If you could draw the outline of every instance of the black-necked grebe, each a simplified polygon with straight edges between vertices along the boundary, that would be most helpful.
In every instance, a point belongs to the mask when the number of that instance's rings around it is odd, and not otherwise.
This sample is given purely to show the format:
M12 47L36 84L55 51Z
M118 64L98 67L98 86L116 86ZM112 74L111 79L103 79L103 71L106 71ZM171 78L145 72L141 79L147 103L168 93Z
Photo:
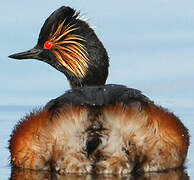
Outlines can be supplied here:
M135 171L160 171L183 166L187 154L189 143L189 137L188 130L174 114L163 108L156 105L139 91L119 85L104 85L108 74L109 60L105 49L89 25L84 21L79 19L78 14L71 7L61 7L52 14L46 21L41 30L37 45L32 49L25 52L12 55L9 57L17 59L29 59L33 58L46 62L65 74L71 85L72 89L61 96L51 101L43 108L24 117L18 124L13 131L10 141L11 162L13 166L32 169L52 170L62 173L102 173L125 174Z

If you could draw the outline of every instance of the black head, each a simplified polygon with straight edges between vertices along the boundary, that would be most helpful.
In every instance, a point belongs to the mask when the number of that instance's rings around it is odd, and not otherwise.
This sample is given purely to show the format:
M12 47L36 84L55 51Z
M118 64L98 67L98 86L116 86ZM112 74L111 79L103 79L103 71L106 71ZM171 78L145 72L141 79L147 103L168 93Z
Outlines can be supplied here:
M92 28L84 21L78 18L79 14L75 12L72 8L63 6L51 14L45 22L40 32L38 42L36 46L32 49L24 52L11 55L10 58L19 59L37 59L45 62L51 65L60 71L64 73L70 82L72 88L77 87L89 86L94 85L101 85L105 84L107 78L109 62L107 53L102 43L100 42Z

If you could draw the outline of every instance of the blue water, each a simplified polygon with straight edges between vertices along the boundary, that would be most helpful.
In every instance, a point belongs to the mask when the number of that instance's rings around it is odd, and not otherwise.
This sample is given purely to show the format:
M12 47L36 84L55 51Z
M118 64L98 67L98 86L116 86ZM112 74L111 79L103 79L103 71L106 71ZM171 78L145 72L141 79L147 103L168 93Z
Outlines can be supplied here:
M58 1L38 0L30 1L20 0L20 2L16 1L2 1L0 9L0 29L1 41L0 46L1 50L0 57L0 143L0 179L8 179L11 175L11 169L9 163L9 152L7 148L10 135L16 123L27 113L31 111L35 108L43 106L51 99L59 96L69 88L69 85L65 78L62 74L46 64L34 60L22 61L16 61L8 59L9 54L25 50L35 46L40 28L46 17L54 10L63 5L69 5L81 11L82 18L88 20L89 24L93 27L107 49L110 57L110 71L107 83L125 84L129 87L140 89L146 95L159 104L169 109L182 119L183 123L188 127L191 137L191 143L185 170L190 179L194 179L194 123L193 119L194 115L194 38L194 0L185 1L177 0L158 0L140 1L124 0L118 1L102 0L94 1L84 0L76 1L70 0L63 2ZM168 174L157 174L148 175L144 178L156 179L186 179L185 172L172 172ZM27 174L34 174L29 172L17 173L17 169L15 172L21 177ZM40 173L38 177L49 176L48 174ZM56 179L64 179L65 177L57 177ZM91 177L83 177L83 179L91 179ZM103 179L109 179L108 177L99 177ZM77 179L74 177L67 177L72 179ZM110 179L120 179L115 177Z

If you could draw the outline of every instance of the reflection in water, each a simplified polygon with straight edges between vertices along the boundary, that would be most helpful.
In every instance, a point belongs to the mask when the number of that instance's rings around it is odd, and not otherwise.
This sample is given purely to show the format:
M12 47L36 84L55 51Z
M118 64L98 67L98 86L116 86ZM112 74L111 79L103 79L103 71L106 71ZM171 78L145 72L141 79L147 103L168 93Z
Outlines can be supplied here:
M66 175L62 175L51 173L47 171L41 171L27 170L15 168L13 168L10 180L57 180L67 180L65 179L72 180L96 180L94 179L103 180L150 180L189 180L189 176L187 174L183 169L174 170L168 171L170 172L156 173L149 173L142 175L132 175L124 176L104 175L87 175L81 174L83 175L70 174Z

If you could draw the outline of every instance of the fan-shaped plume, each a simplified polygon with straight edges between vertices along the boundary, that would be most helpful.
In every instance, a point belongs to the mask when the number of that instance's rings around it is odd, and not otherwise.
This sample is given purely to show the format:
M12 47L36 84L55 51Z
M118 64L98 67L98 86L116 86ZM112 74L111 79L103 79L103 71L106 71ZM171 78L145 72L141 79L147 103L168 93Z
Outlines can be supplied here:
M80 36L73 33L74 32L80 28L76 27L76 23L74 24L69 23L65 26L65 19L63 22L59 24L59 25L55 32L54 29L55 25L52 26L52 29L48 39L46 42L51 44L50 48L51 52L55 55L59 63L78 77L82 78L83 77L84 77L87 71L89 61L85 47L82 43L82 42L87 41Z

